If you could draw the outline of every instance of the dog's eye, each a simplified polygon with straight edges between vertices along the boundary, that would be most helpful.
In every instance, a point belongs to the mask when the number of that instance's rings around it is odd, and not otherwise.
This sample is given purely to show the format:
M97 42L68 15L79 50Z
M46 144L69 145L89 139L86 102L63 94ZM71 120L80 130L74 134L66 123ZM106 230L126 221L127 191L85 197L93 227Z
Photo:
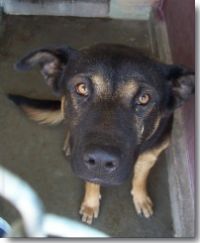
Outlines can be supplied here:
M144 94L143 94L140 96L139 97L137 103L140 105L145 105L149 103L150 99L150 95L146 93Z
M75 88L77 94L84 96L88 96L88 94L89 92L87 87L86 84L82 83L80 83L76 85Z

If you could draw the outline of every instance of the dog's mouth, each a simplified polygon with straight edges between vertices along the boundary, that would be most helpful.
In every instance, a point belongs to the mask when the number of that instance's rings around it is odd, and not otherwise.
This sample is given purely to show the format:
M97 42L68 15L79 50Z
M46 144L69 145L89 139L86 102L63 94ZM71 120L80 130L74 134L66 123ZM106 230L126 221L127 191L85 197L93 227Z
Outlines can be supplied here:
M129 173L123 174L124 175L112 176L101 176L89 174L84 171L76 170L73 165L72 168L75 175L81 179L86 182L90 182L96 184L107 187L112 186L118 186L124 183L129 177Z
M111 181L107 182L104 180L100 178L98 178L86 179L82 178L83 180L89 182L103 186L107 187L112 186L117 186L122 184L124 182Z
M79 148L72 146L70 160L72 169L75 175L86 182L89 182L103 186L116 186L120 185L126 181L129 177L131 175L132 167L133 156L129 156L131 154L128 150L127 154L124 154L119 146L103 145L93 145L87 146L80 146Z

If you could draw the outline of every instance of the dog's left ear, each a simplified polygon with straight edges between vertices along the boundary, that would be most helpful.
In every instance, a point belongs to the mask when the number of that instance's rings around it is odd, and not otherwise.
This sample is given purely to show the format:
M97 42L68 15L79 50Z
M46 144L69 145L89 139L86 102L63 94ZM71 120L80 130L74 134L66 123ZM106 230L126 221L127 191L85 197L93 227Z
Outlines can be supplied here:
M169 106L170 109L175 109L181 106L184 102L188 100L193 93L194 95L195 87L195 76L193 71L181 65L163 65L163 69L165 77L168 81L170 85L171 89L171 94Z
M17 62L15 66L17 70L23 71L27 71L31 69L36 66L38 66L48 86L50 86L57 95L60 95L61 89L59 80L62 78L63 71L70 61L74 60L79 57L79 52L76 50L70 47L62 47L60 48L44 48L33 51L25 56L20 60Z

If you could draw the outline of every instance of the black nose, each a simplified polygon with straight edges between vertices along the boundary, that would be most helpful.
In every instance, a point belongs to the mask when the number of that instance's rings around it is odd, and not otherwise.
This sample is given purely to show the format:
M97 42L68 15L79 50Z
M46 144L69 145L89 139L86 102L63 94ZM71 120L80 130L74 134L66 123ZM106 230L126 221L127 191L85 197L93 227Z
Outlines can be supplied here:
M86 152L84 155L84 162L88 169L91 170L98 170L96 169L104 170L107 172L112 172L117 169L117 168L119 165L119 160L118 156L113 153L109 152L99 149L94 149L96 150Z

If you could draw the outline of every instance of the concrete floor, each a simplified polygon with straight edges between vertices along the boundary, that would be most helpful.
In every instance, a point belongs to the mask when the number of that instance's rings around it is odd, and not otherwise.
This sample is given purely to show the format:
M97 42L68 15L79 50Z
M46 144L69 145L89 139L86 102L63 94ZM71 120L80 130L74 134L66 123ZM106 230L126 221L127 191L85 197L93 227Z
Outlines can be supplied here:
M0 40L0 132L1 136L0 143L0 163L24 179L34 188L41 198L47 211L76 220L80 222L80 217L78 213L83 194L83 182L73 175L70 166L61 149L64 141L64 131L62 125L56 127L40 126L26 118L6 97L6 93L13 93L38 98L54 98L38 73L34 71L27 73L18 73L12 68L17 59L32 49L53 44L67 44L77 48L100 42L116 42L138 47L151 54L155 55L152 48L148 28L148 23L140 21L126 21L103 19L89 19L54 17L34 17L8 16L4 18L5 31ZM153 169L149 179L149 191L155 206L155 213L152 218L146 219L136 215L130 194L131 185L130 180L118 187L103 188L100 215L92 226L114 237L173 237L173 232L167 181L167 167L164 154ZM9 205L0 199L0 216L11 222L16 219L17 213Z

